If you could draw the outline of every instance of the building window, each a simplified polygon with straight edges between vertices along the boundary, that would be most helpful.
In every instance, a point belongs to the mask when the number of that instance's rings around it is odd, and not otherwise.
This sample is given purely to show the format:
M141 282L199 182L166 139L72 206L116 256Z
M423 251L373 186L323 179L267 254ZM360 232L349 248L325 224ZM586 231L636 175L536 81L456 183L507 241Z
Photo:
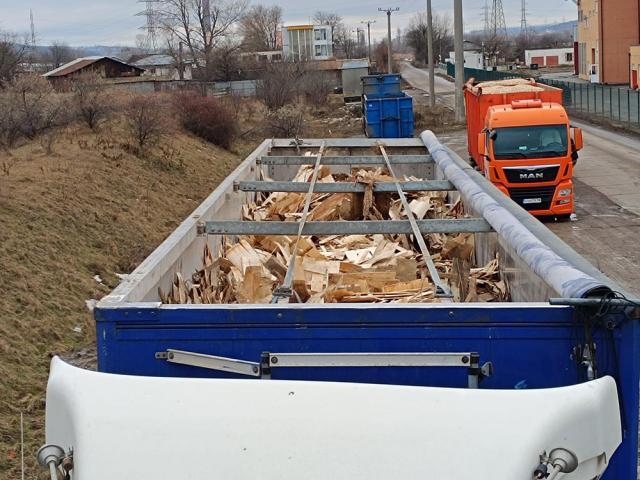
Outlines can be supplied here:
M569 52L565 53L565 61L568 62L572 62L573 60L573 54L572 52Z
M327 45L315 45L315 56L317 57L324 56L328 56L328 49Z
M315 29L314 32L316 41L326 41L327 37L327 33L325 29Z

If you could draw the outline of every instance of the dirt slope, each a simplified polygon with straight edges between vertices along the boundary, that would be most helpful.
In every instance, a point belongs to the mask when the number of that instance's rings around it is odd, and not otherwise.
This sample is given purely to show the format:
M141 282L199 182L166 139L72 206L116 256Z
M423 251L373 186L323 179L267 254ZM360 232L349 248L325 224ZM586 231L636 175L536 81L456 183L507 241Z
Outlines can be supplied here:
M19 417L24 412L25 427L27 479L43 475L34 460L35 451L43 441L44 392L50 358L54 352L80 352L95 342L92 318L85 305L85 300L102 296L118 283L117 273L128 273L156 247L178 224L239 162L241 156L222 150L182 132L164 139L142 158L133 154L135 148L125 140L119 123L113 121L97 134L75 127L62 132L50 154L46 154L44 142L34 141L9 153L0 152L0 478L20 478Z

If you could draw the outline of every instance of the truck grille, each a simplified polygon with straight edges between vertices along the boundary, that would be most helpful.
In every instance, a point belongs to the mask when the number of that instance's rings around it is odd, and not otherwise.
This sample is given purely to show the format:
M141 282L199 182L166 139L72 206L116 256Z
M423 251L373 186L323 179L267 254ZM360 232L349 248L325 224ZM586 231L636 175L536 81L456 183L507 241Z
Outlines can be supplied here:
M526 210L546 210L550 208L556 186L550 186L548 187L526 188L512 188L508 190L511 198L514 201Z
M516 167L508 167L504 168L505 175L509 183L547 182L556 180L559 169L559 165L548 165L550 166L532 167L524 167L520 168Z

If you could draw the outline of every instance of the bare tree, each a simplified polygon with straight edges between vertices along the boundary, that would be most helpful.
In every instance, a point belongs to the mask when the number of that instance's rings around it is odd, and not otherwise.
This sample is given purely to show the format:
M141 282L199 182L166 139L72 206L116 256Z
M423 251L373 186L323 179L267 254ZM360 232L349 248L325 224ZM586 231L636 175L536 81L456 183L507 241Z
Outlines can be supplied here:
M173 35L188 48L193 58L201 62L205 72L205 79L213 78L213 51L220 42L232 32L232 28L240 19L247 8L247 0L162 0L158 9L159 22L162 28Z
M73 53L70 47L64 43L58 41L54 41L49 48L49 55L51 64L54 69L59 67L64 64L72 60Z
M339 25L342 24L342 18L337 13L321 11L317 11L313 17L313 22L318 25L328 25L332 27L332 30Z
M19 66L28 59L29 52L28 41L19 42L18 35L12 32L4 31L0 31L0 83L11 80L14 76Z
M241 44L232 37L228 37L217 45L212 54L213 71L216 78L223 81L239 80L242 76L242 67L240 57Z
M329 25L331 28L331 32L333 48L335 54L336 47L340 46L340 42L339 39L344 38L344 34L345 28L341 18L338 14L332 12L318 11L313 15L313 22L317 25Z
M433 48L436 61L444 61L445 55L453 49L453 45L452 26L450 17L445 14L434 14L432 23L433 27ZM408 46L414 50L415 58L424 60L427 64L427 19L425 13L420 12L413 16L405 34L405 38Z
M277 34L279 26L282 22L282 11L281 7L277 6L266 7L261 5L255 5L241 18L241 31L245 48L250 51L256 51L275 50L277 47Z
M185 53L183 48L183 44L177 36L172 31L167 31L165 37L166 53L173 59L173 65L176 69L180 80L184 80L185 68Z

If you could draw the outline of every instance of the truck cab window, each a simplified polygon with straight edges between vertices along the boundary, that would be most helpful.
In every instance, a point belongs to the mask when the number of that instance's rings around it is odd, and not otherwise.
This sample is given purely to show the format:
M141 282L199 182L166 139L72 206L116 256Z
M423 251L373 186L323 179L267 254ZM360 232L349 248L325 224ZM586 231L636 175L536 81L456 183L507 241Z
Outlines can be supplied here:
M512 159L558 157L566 156L568 141L566 125L542 125L538 126L496 128L492 133L494 159Z

